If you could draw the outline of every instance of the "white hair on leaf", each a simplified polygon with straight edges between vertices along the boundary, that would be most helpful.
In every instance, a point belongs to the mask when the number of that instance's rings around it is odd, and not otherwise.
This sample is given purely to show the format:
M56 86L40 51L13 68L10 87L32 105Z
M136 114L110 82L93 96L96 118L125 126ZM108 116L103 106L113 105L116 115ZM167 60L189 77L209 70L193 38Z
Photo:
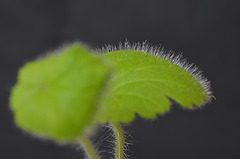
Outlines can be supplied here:
M177 65L187 71L199 81L199 82L204 88L207 92L209 100L210 101L213 96L212 94L210 81L204 76L203 77L202 71L193 63L189 63L185 58L184 59L182 54L175 54L175 51L171 50L165 50L163 46L155 46L150 44L145 41L141 43L140 42L132 43L131 43L126 40L126 42L122 43L120 42L118 46L116 45L106 45L102 47L97 49L97 53L105 53L122 50L130 50L141 51L149 53L162 58L171 62Z

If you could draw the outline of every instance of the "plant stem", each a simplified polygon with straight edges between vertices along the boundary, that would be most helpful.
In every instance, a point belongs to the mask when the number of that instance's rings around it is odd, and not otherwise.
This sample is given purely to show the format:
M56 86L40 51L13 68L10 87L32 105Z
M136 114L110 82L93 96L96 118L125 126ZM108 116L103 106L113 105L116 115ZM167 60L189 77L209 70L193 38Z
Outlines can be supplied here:
M88 137L86 135L82 135L84 136L80 137L81 145L82 143L83 148L87 154L88 158L91 159L100 159L99 155L98 154L92 144Z
M121 125L118 123L111 123L112 125L116 140L115 155L115 159L123 159L124 153L124 135Z

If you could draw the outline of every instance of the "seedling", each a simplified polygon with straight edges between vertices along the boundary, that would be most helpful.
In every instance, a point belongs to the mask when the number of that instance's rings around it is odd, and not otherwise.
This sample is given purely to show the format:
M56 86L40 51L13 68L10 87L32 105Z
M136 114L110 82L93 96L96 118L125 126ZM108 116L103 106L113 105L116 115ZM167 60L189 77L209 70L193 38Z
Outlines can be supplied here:
M115 135L115 158L120 159L125 158L124 151L124 133L120 123L128 123L132 122L137 114L146 119L152 119L156 118L157 114L162 114L170 110L171 103L169 99L172 99L178 103L184 108L189 109L197 108L210 101L213 95L210 90L210 83L202 74L195 65L190 64L183 59L181 55L175 55L171 52L164 51L161 47L153 47L144 43L130 44L127 42L116 47L114 46L107 46L93 53L80 43L76 43L63 49L50 54L43 58L28 63L20 69L17 83L13 89L10 98L10 104L15 116L16 125L26 131L39 137L53 140L60 144L81 142L88 158L99 159L100 157L88 137L88 134L92 128L97 123L103 124L110 123Z

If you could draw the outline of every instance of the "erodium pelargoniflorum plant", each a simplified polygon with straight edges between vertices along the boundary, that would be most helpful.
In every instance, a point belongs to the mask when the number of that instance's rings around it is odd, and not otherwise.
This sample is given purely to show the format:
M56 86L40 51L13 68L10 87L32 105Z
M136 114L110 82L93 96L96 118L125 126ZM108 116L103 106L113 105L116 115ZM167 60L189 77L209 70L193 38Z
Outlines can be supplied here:
M181 57L183 55L176 55L172 52L163 50L161 47L154 47L145 43L141 43L130 44L127 42L118 46L107 46L94 52L91 51L80 43L75 43L66 47L62 48L34 61L25 64L19 71L18 80L12 91L10 98L10 105L15 117L16 125L26 131L39 137L53 140L60 144L80 142L86 152L86 158L99 159L101 157L95 149L88 137L90 131L94 131L93 127L97 124L108 124L113 131L115 142L114 154L116 159L127 158L124 154L124 133L122 129L121 123L128 123L132 122L137 114L146 119L154 119L158 114L162 114L170 110L171 103L170 98L180 104L183 108L192 109L200 107L211 99L210 83L202 74L195 65L189 63Z

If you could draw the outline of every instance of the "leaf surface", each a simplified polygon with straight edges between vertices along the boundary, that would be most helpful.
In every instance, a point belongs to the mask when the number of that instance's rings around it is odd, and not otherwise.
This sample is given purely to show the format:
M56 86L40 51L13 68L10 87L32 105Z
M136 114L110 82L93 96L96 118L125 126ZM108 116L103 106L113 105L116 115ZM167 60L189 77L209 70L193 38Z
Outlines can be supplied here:
M75 141L76 139L91 122L98 106L97 104L101 94L103 91L111 69L98 57L91 55L89 50L77 43L57 54L51 54L44 58L36 61L30 62L20 69L17 83L13 89L10 98L10 104L15 116L16 125L34 134L39 136L53 139L59 142L68 142Z
M100 123L105 123L109 121L116 122L122 122L127 123L132 121L135 117L136 113L145 118L150 119L155 118L157 114L161 114L170 110L171 103L169 99L170 98L174 100L185 108L192 108L195 106L200 106L209 100L208 92L198 80L190 73L181 67L168 60L162 58L142 51L126 50L120 50L102 54L100 55L107 58L116 67L115 76L111 79L108 92L102 104L99 117Z

